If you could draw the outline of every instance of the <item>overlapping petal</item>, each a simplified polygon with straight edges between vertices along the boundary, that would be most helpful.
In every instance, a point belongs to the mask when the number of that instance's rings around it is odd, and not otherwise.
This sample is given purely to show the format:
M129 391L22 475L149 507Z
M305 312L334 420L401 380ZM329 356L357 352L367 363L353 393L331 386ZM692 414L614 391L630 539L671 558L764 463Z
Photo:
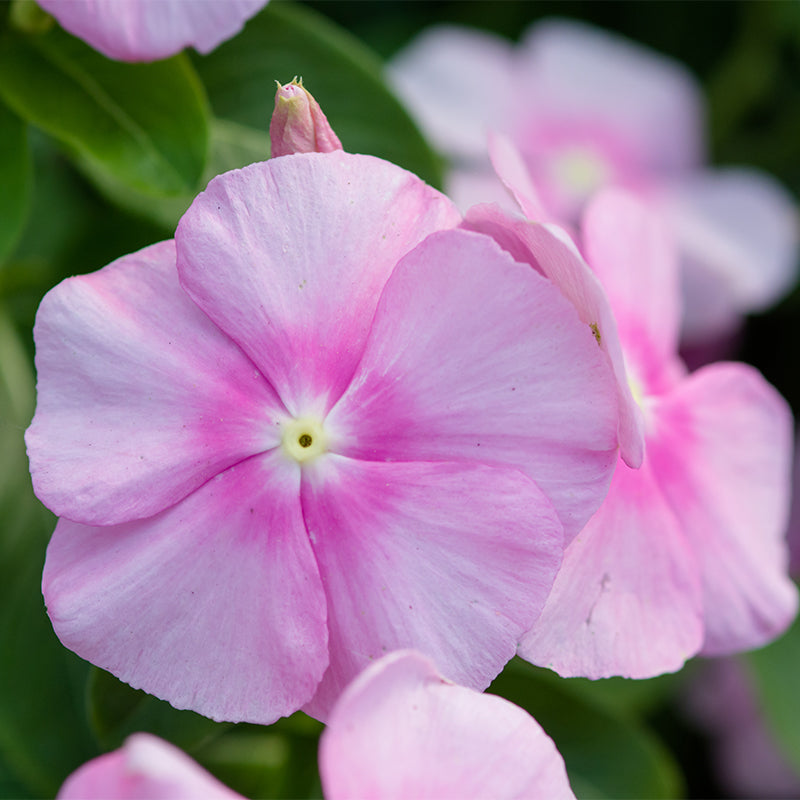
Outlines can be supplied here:
M56 800L155 800L241 800L241 796L229 789L200 767L184 753L164 740L147 733L135 733L128 738L122 748L89 761L69 776L59 791Z
M181 221L176 234L179 270L183 286L203 310L243 348L275 386L288 410L294 415L326 412L344 391L358 364L381 290L398 260L432 231L457 225L461 217L450 201L407 171L375 158L340 152L286 156L218 176L196 199Z
M640 470L632 470L619 463L606 501L565 552L564 561L542 615L520 643L519 654L528 661L551 668L565 677L578 676L600 678L618 675L633 678L645 678L681 668L685 660L697 652L703 641L703 606L696 558L646 459Z
M309 713L324 719L341 691L369 662L397 648L415 647L433 658L445 676L467 686L484 689L514 654L518 640L540 612L562 558L562 528L550 503L531 481L515 469L492 468L471 463L388 463L354 460L331 454L303 476L303 511L329 603L330 666L312 703L306 706Z
M157 60L176 54L189 45L203 53L209 52L239 31L245 22L266 4L268 0L226 0L222 2L211 2L207 0L40 0L40 5L57 19L64 28L110 58L132 62Z
M300 499L300 469L277 452L256 457L231 467L181 502L153 518L112 527L92 528L61 519L48 548L42 588L53 627L63 643L82 657L179 708L190 708L215 719L267 724L298 709L313 693L328 663L325 597L303 520Z
M413 652L396 652L373 665L350 685L335 708L320 744L320 772L327 800L360 797L381 800L412 798L439 800L447 798L573 798L562 760L551 740L527 713L500 697L475 692L442 679L430 661Z
M786 401L752 368L741 364L717 364L698 370L660 402L656 410L657 431L648 444L648 454L654 473L695 554L701 573L706 634L702 652L712 656L760 646L783 631L797 612L797 589L788 577L788 551L785 540L791 485L792 420Z
M511 218L492 206L482 205L471 208L460 227L488 235L516 260L528 264L547 277L574 306L580 318L592 331L600 348L608 357L615 376L619 414L618 435L621 455L628 465L635 468L641 465L644 454L644 423L641 411L632 395L615 319L603 288L568 236L559 228Z
M518 466L539 485L557 510L568 537L573 537L597 508L605 494L616 457L617 407L613 374L589 327L580 321L575 310L558 289L525 264L516 263L489 238L461 230L434 234L399 263L387 285L376 313L368 345L353 382L327 419L337 434L337 452L356 458L398 461L476 461L489 464Z
M279 440L276 422L287 413L255 365L188 299L178 284L173 241L166 241L120 259L97 273L68 279L49 292L40 305L35 329L38 394L36 415L26 435L34 487L41 500L57 514L85 524L114 524L153 515L178 501L213 476L243 458L275 446Z

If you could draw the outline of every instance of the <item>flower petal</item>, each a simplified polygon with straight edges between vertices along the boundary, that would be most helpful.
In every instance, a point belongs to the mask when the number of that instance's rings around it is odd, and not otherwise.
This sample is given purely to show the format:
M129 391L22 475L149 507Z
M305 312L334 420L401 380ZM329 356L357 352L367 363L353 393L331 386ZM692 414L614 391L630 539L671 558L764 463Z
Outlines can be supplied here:
M38 377L37 412L26 435L34 487L40 499L55 513L86 524L114 524L152 515L169 506L233 463L280 443L276 421L286 414L275 394L253 363L190 301L178 284L173 241L166 241L120 259L96 273L67 279L46 295L40 307L34 331Z
M289 155L217 176L197 198L181 220L176 236L181 281L201 308L236 341L270 379L293 416L326 412L344 390L358 364L381 290L399 259L432 231L456 225L461 217L450 201L407 171L379 159L340 152Z
M645 678L675 670L700 649L703 639L702 603L698 564L646 460L636 472L619 463L605 502L565 552L564 561L542 615L520 644L519 654L529 662L548 667L565 677L583 676L593 679L619 675L631 678Z
M69 776L58 792L57 800L175 800L196 800L201 797L210 800L241 800L241 796L222 784L179 749L159 738L147 733L136 733L128 737L120 749L92 759Z
M756 170L732 169L705 170L682 179L665 191L661 201L662 212L674 227L681 252L685 298L684 335L691 342L727 333L738 325L744 313L763 310L780 298L796 282L800 236L795 201L782 185L765 173Z
M574 244L564 231L555 226L534 224L510 218L491 206L476 206L469 211L460 227L489 235L516 260L530 265L549 279L574 306L581 320L591 328L601 349L608 357L614 372L619 410L619 441L621 456L630 467L637 468L642 464L645 448L643 415L632 394L615 319L605 292L598 279L580 255Z
M247 721L266 724L294 711L311 697L328 663L325 599L302 517L299 468L277 453L256 457L232 467L175 506L153 518L114 527L92 528L61 519L48 548L42 589L54 629L64 645L128 683L169 701L175 708L190 708L216 720Z
M485 159L487 131L504 124L513 106L514 86L513 48L508 40L488 32L454 26L441 25L428 28L393 59L388 68L388 78L396 92L415 116L422 129L434 144L446 155L469 160Z
M447 678L483 690L514 654L519 638L540 612L562 557L562 528L550 503L531 481L517 471L472 464L428 463L385 463L353 460L330 454L303 479L303 509L328 600L331 663L317 694L306 710L323 719L347 683L372 660L400 647L413 647L433 657Z
M398 265L381 298L365 355L349 389L327 419L336 437L336 451L357 458L398 461L462 461L517 466L537 483L555 507L568 535L575 535L604 498L616 456L617 407L612 372L591 331L557 289L529 267L515 262L486 236L459 230L432 235Z
M700 563L706 633L703 654L717 655L760 646L784 631L797 611L797 589L788 577L788 550L785 539L791 491L792 420L787 404L756 370L741 364L714 364L693 373L656 408L657 431L648 442L648 454L654 473Z
M109 58L131 62L159 60L175 54L187 46L192 46L206 54L239 31L247 20L266 4L267 0L226 0L222 3L205 0L66 0L41 0L40 5L57 19L66 30L82 39Z
M335 708L320 741L320 771L326 800L360 797L380 800L412 798L435 800L481 798L573 798L562 758L551 740L529 714L503 698L474 691L443 680L429 660L410 650L390 654L366 670L349 686Z

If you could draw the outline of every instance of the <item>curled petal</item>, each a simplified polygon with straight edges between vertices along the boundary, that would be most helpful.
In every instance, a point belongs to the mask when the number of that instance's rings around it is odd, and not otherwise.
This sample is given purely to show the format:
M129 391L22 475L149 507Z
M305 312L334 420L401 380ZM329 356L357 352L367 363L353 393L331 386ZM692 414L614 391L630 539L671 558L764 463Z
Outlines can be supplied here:
M37 411L26 436L34 487L40 499L57 514L85 524L114 524L152 515L173 504L232 464L279 443L277 420L287 414L271 387L256 367L187 297L178 284L173 241L166 241L120 259L96 273L67 279L48 293L41 303L34 331L38 385Z
M388 463L361 461L331 455L303 480L303 509L329 602L330 664L317 695L305 710L323 719L343 689L369 662L395 649L411 646L433 657L447 678L483 690L515 653L517 641L541 610L561 560L563 530L550 503L531 481L515 469L492 468L468 463Z
M414 651L399 651L383 658L363 672L347 689L333 711L320 743L320 771L326 800L362 797L384 800L414 798L434 800L484 798L573 798L562 760L553 743L531 716L505 699L454 685L440 676L431 662Z
M128 683L168 701L177 708L190 708L216 720L243 721L268 724L294 711L311 697L328 663L325 599L300 508L299 468L284 461L280 454L267 454L235 465L171 508L149 519L111 527L94 528L61 519L48 547L42 589L54 629L64 645Z

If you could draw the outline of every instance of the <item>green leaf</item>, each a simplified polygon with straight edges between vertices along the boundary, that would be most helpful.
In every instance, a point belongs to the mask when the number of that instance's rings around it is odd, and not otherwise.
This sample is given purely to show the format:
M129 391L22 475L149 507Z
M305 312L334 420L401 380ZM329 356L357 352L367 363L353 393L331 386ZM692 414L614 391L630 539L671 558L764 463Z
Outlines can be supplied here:
M202 173L206 155L208 134L208 112L203 90L186 55L150 64L127 64L109 60L57 27L44 34L31 35L8 29L0 38L0 96L17 114L59 140L63 145L128 186L153 193L172 194L194 190Z
M9 110L4 104L0 103L0 184L2 188L0 195L0 263L2 263L13 248L23 228L29 208L31 177L31 171L27 140L27 127L23 121Z
M33 377L27 354L4 311L0 308L0 507L3 525L0 531L0 640L3 644L0 662L0 686L4 687L0 709L0 758L9 773L4 782L24 785L29 793L36 796L52 795L70 772L96 753L83 713L84 663L62 647L55 636L45 612L40 585L46 543L55 521L35 499L30 484L22 432L32 414L34 391Z
M655 736L638 721L614 713L603 703L594 704L588 701L583 689L576 691L570 687L571 681L560 678L550 671L536 668L516 658L493 683L489 691L503 696L527 710L553 739L564 759L573 790L581 800L593 798L672 798L683 794L680 774L670 754Z
M105 750L117 749L132 732L143 731L153 733L185 750L190 751L221 734L231 726L227 723L218 723L191 711L175 709L168 703L122 682L109 673L93 667L90 673L87 690L90 724L100 746Z
M305 86L319 102L346 150L379 156L409 169L433 185L441 184L441 165L401 105L388 90L382 78L383 66L377 56L349 34L308 9L285 2L272 2L246 25L241 33L206 57L196 57L195 64L208 92L216 116L259 130L268 131L274 100L276 79L285 84L296 75L303 78Z
M797 618L787 633L775 642L763 649L746 654L743 658L754 681L756 690L767 725L783 755L800 776L800 693L798 689L798 671L800 663L800 618Z

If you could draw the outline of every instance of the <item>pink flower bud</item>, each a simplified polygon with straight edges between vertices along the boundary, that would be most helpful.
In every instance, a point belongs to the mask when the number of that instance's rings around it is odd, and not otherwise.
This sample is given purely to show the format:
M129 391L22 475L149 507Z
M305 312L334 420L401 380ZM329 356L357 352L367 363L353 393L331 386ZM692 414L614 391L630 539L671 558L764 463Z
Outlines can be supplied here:
M316 100L302 85L302 79L294 78L291 83L284 85L278 84L273 115L270 123L271 153L272 157L296 153L319 152L329 152L343 149L340 141L334 132Z

